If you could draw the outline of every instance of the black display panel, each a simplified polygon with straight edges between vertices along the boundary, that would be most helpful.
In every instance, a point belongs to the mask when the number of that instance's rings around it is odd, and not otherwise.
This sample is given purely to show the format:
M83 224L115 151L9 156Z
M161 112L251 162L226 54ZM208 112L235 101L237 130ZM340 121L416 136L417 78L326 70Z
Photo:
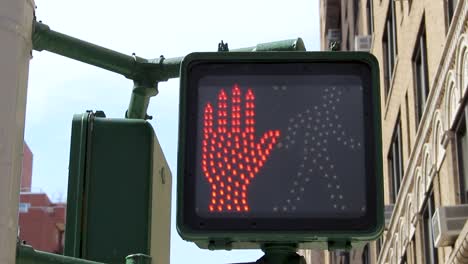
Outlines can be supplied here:
M306 230L313 231L352 230L357 232L374 228L377 224L377 200L378 192L376 174L374 110L371 71L368 64L356 62L332 63L323 62L311 63L215 63L194 61L187 67L186 78L185 129L183 192L183 224L194 230L218 231L227 230L257 230L274 231L281 226L282 230Z

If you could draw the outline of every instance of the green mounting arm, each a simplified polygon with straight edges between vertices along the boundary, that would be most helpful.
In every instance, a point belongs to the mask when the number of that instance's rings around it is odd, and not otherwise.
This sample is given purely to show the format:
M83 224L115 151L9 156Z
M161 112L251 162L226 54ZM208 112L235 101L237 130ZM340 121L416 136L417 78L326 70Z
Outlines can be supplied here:
M103 264L101 263L87 260L79 259L51 253L39 251L34 250L31 246L25 245L17 245L17 250L16 263L19 264L79 264Z
M31 246L18 243L17 245L16 264L104 264L104 263L75 258L52 253L34 250ZM147 255L141 254L133 254L126 257L125 264L151 264L151 257Z
M157 86L158 82L165 81L171 78L175 78L179 77L180 69L180 63L184 57L171 58L167 59L162 56L155 59L147 59L135 56L129 56L85 41L51 30L47 25L34 21L33 34L32 38L34 50L40 51L45 50L108 70L122 75L134 81L134 86L128 110L126 116L130 118L147 119L148 117L146 113L150 97L154 96L158 93ZM236 52L261 51L305 51L305 47L301 38L259 44L253 47L244 48L230 51Z

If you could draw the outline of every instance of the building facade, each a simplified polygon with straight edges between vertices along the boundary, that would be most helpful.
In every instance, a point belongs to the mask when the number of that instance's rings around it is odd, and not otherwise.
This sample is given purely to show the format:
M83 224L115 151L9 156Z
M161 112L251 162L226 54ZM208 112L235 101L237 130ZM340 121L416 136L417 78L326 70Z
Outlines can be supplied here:
M23 153L23 158L21 182L18 229L19 229L19 239L37 250L55 253L63 254L66 208L66 204L62 203L52 203L47 194L41 191L37 192L31 190L33 155L28 145L24 142Z
M331 46L344 51L368 51L375 55L380 66L381 110L382 115L384 184L386 211L386 227L381 239L368 244L365 248L353 251L347 256L325 251L320 258L321 263L387 263L391 264L410 263L468 263L468 174L468 137L466 132L468 124L468 33L468 0L320 0L321 50L329 50Z

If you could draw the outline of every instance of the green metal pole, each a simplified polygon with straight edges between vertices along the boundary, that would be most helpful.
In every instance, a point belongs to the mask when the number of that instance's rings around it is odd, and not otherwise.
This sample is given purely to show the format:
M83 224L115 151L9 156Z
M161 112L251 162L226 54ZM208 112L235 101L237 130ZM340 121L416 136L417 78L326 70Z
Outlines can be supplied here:
M126 257L126 264L151 264L152 260L150 256L143 254L133 254Z
M103 263L74 258L56 254L34 250L31 246L25 245L18 245L17 247L16 264L103 264Z
M86 63L120 74L134 81L134 85L128 110L126 114L126 118L147 119L148 117L146 113L150 98L158 93L157 88L157 82L166 81L171 78L177 78L180 74L180 64L184 57L168 58L161 57L154 59L147 59L135 56L129 56L85 41L51 30L47 25L35 21L33 32L33 48L38 51L46 50L60 55ZM234 52L271 51L305 51L305 47L301 38L259 44L253 47L230 50Z
M63 56L89 64L117 73L121 74L130 79L134 78L137 75L135 59L131 56L126 55L73 37L52 30L46 25L35 21L33 32L33 48L38 51L46 50Z
M306 49L303 41L300 37L296 39L292 39L273 42L257 44L256 46L244 48L229 50L231 52L239 52L272 51L306 51Z
M257 260L256 264L306 264L305 258L296 253L296 248L294 245L268 244L263 246L262 250L266 253L261 259Z

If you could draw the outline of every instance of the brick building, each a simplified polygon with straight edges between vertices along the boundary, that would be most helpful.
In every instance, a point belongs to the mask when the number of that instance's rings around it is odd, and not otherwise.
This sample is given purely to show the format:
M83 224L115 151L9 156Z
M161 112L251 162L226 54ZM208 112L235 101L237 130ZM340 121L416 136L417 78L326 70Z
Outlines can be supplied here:
M62 253L63 249L66 207L65 203L52 203L46 193L40 192L31 192L32 172L32 168L33 154L25 142L24 147L24 152L22 173L20 199L19 212L19 235L20 239L31 245L34 249L44 251L56 253Z
M450 0L320 0L321 50L328 50L331 43L340 50L351 51L359 50L373 53L379 61L380 69L381 105L383 138L384 184L386 211L386 225L384 234L378 241L370 243L362 249L352 251L348 257L336 252L314 251L308 253L310 263L380 263L399 264L468 263L468 167L468 139L466 131L468 124L468 1Z

